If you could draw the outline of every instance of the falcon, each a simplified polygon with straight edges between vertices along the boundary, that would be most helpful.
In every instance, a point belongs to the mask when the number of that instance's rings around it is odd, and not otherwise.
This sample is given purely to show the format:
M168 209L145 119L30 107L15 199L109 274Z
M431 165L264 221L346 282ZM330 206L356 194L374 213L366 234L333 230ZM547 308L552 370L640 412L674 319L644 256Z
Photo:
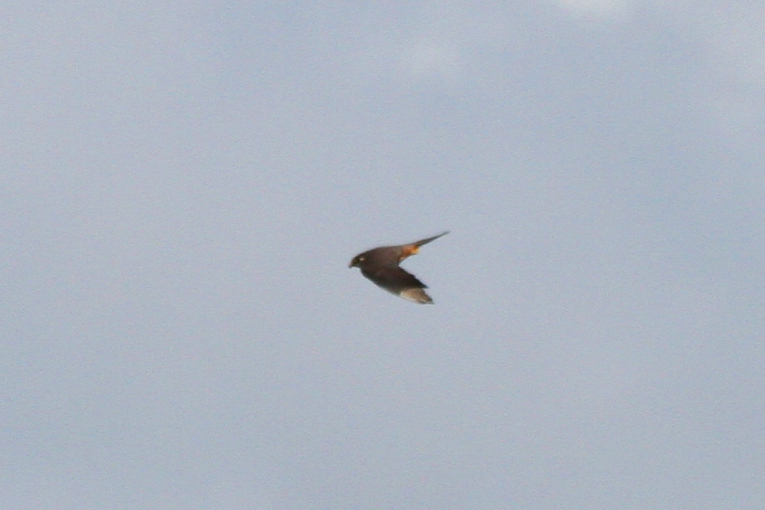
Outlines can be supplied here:
M448 233L447 231L438 235L407 244L395 246L385 246L372 249L355 256L349 264L349 268L358 267L364 276L380 287L402 298L421 304L432 304L434 300L423 290L428 287L413 275L400 267L400 263L408 257L418 253L420 247Z

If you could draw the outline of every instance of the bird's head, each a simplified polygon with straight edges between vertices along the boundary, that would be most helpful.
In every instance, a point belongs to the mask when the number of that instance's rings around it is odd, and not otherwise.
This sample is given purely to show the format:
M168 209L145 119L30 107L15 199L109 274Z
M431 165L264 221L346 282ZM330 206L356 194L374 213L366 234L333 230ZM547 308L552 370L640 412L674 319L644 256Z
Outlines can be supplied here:
M349 268L357 267L359 264L365 261L365 259L364 255L357 255L357 256L353 258L349 265Z

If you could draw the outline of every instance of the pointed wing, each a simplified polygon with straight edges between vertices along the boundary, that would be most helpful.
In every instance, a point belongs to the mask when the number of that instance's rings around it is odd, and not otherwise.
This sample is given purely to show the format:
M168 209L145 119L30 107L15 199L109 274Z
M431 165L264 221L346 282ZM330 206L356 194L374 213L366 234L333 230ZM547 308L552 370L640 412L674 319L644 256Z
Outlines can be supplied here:
M424 304L432 303L432 300L423 289L427 288L427 286L410 273L398 266L386 266L373 269L362 269L362 274L380 287L398 296L408 300Z
M410 244L419 247L423 245L431 242L449 233L449 231L445 231L438 235L420 240Z

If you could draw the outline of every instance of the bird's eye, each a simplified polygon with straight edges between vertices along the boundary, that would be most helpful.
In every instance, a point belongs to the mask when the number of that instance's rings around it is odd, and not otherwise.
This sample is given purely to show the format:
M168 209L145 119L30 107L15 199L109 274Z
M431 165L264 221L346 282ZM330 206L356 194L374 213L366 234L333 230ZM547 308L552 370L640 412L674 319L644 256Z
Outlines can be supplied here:
M358 262L359 260L360 262L365 260L365 257L362 256L358 258Z

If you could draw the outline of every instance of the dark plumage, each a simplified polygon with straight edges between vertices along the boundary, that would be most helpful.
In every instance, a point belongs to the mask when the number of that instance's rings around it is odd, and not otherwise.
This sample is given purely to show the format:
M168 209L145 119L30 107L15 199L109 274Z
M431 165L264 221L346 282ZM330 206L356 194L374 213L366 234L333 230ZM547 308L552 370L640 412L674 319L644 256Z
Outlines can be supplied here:
M398 296L411 301L423 304L432 304L432 300L424 290L427 286L410 273L401 268L399 264L406 258L419 252L420 247L448 233L448 231L435 236L412 243L398 246L387 246L375 248L362 253L354 257L348 267L358 267L364 276L380 287Z

